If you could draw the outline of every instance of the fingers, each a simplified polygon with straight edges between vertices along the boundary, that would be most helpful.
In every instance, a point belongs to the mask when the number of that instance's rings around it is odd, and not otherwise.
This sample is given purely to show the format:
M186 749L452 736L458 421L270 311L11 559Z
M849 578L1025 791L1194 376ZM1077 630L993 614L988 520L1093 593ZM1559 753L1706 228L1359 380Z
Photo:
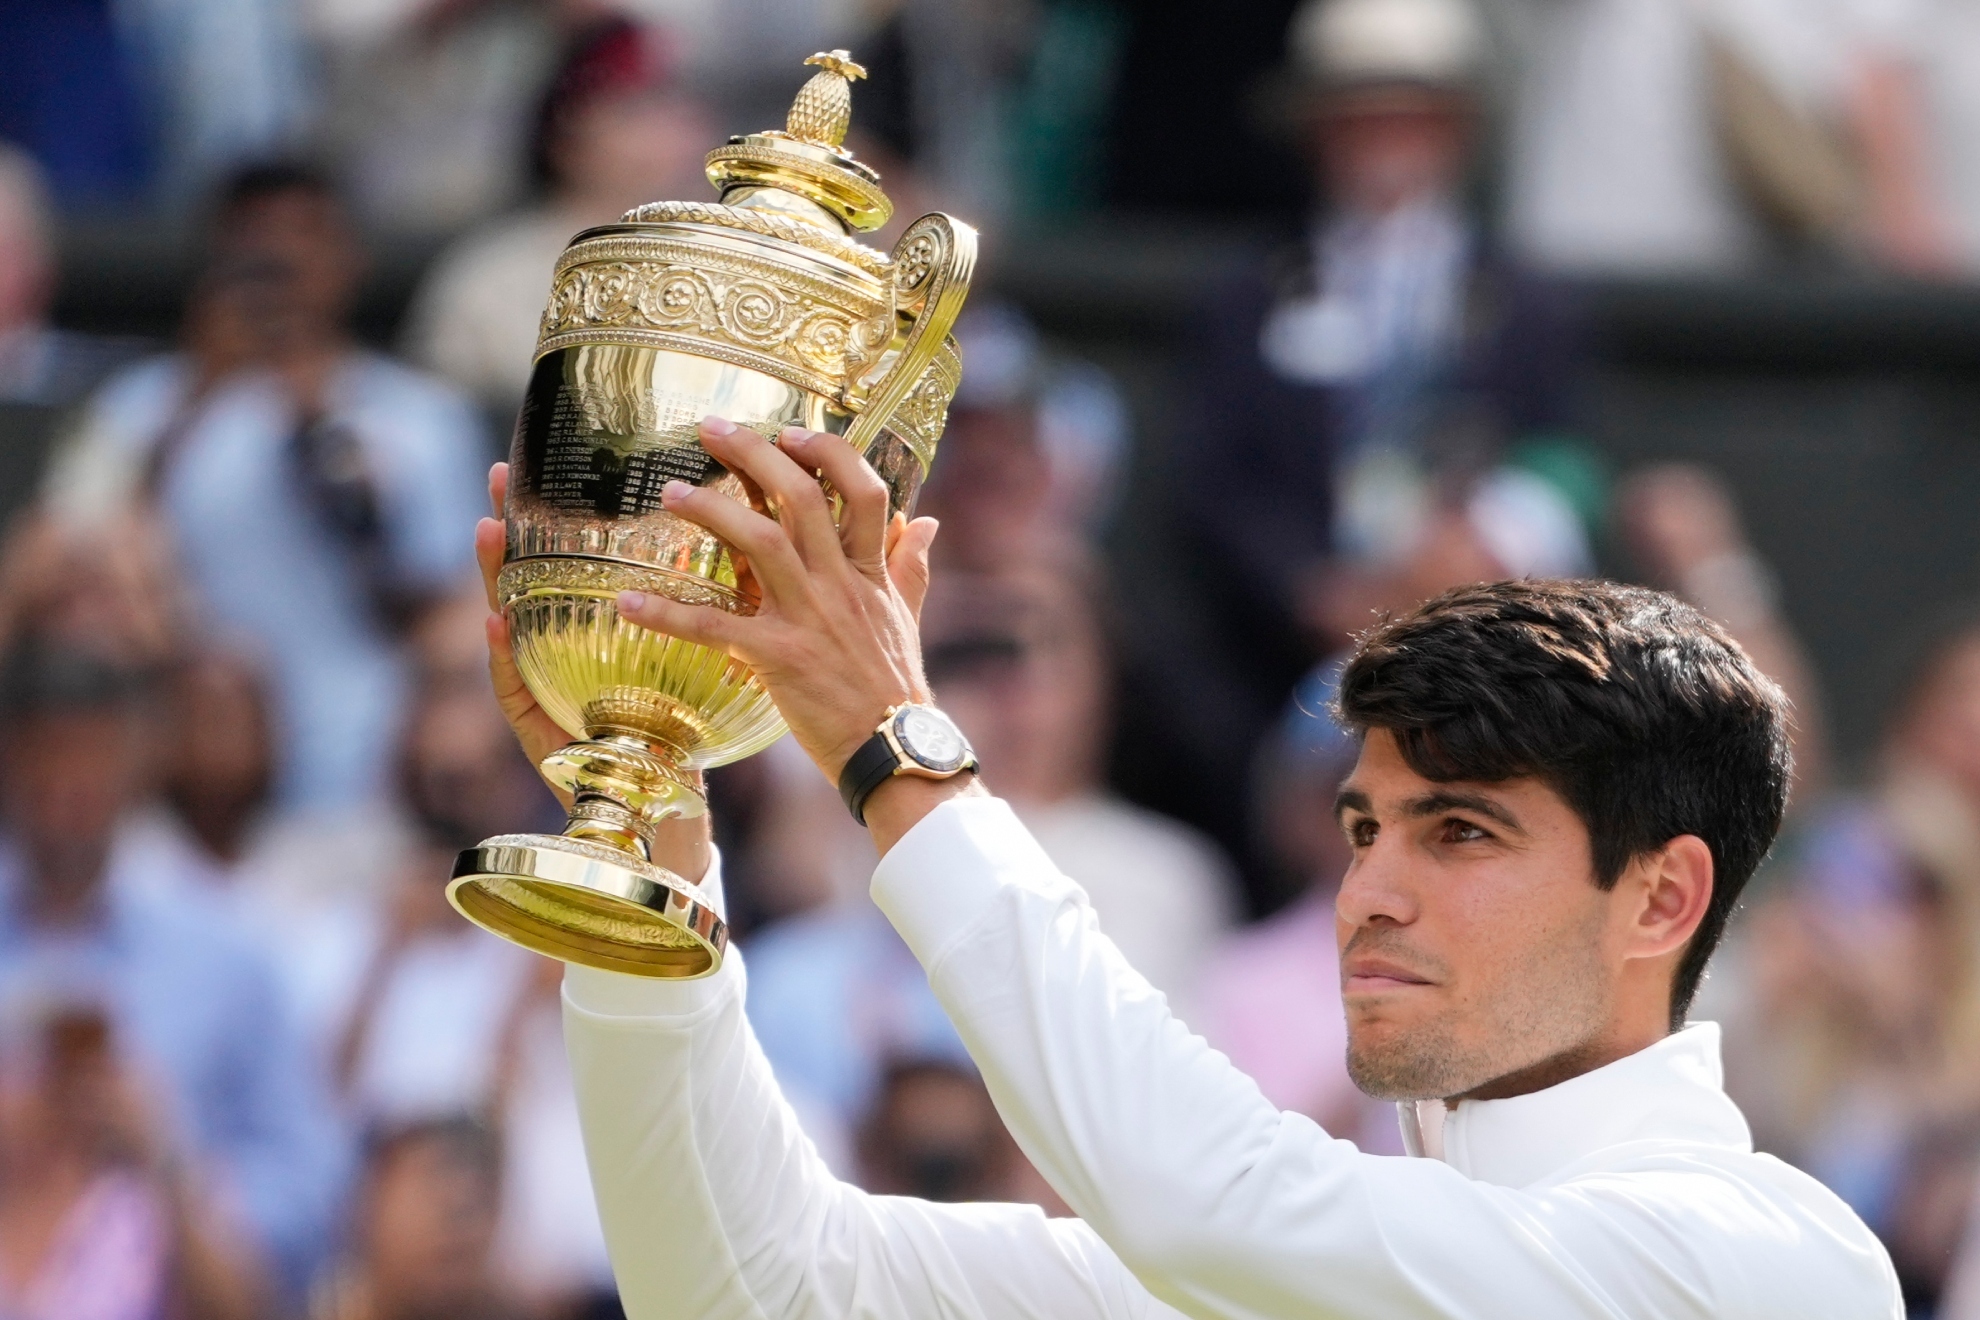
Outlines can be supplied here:
M506 529L503 523L492 518L482 518L476 525L474 536L475 554L484 585L488 605L491 611L499 612L501 608L497 598L497 579L505 554Z
M889 489L872 467L841 436L787 426L780 435L780 447L802 466L820 472L838 492L844 504L837 532L847 558L864 573L876 578L884 571L889 509Z
M670 512L709 530L745 557L757 585L768 598L795 601L805 593L807 570L798 552L780 524L717 491L680 482L668 482L662 493L663 506Z
M745 620L715 607L685 605L660 595L630 591L618 593L616 605L620 617L641 627L727 653L740 638Z
M490 673L498 704L531 763L539 763L553 751L567 743L571 737L540 706L524 681L514 660L507 621L500 613L488 615L485 628L489 651ZM568 807L568 795L552 787Z
M506 499L509 475L509 465L505 462L498 462L491 466L488 476L488 486L493 518L500 521L506 517Z
M712 416L702 421L699 434L703 446L729 469L761 488L770 500L784 533L806 565L821 566L842 553L827 501L814 476L756 432Z
M913 617L918 621L930 582L930 553L939 525L936 519L924 517L905 524L894 538L887 562L887 573Z

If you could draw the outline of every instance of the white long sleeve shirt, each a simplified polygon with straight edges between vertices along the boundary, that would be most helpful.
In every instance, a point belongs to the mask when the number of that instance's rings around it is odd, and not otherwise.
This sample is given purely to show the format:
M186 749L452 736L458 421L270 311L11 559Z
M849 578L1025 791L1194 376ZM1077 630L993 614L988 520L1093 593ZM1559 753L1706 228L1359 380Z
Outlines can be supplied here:
M1903 1315L1889 1258L1861 1221L1816 1181L1752 1149L1745 1122L1721 1089L1715 1026L1693 1026L1638 1054L1544 1091L1508 1100L1464 1103L1412 1134L1428 1158L1366 1156L1302 1116L1276 1111L1248 1079L1186 1029L1099 930L1081 891L1057 871L1002 802L967 798L943 805L900 841L876 870L872 894L923 963L1020 1145L1082 1219L1048 1220L1032 1206L938 1204L870 1195L832 1178L801 1134L744 1020L742 958L702 982L665 983L572 967L565 982L566 1024L594 1182L625 1307L632 1320L1137 1320L1181 1314L1205 1318L1378 1317L1382 1320L1595 1317L1882 1320Z

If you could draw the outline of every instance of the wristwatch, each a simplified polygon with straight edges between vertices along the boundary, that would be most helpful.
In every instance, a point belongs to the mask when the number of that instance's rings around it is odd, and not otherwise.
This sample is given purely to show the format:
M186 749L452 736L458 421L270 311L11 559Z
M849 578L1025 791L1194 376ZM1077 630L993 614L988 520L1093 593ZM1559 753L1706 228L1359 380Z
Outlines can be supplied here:
M913 775L939 781L976 768L977 760L967 739L949 716L931 706L905 703L889 710L873 736L853 753L841 771L839 782L840 795L856 821L865 826L864 807L868 798L883 782L897 775Z

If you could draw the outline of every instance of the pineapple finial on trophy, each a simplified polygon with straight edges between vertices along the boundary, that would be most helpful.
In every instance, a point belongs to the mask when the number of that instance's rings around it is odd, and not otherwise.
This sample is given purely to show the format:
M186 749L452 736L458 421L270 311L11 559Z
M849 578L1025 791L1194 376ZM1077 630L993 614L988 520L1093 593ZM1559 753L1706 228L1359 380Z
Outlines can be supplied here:
M808 80L797 94L787 118L786 131L791 137L835 149L842 145L850 123L851 111L850 82L867 76L866 68L852 60L847 49L812 54L804 64L821 66L820 72Z

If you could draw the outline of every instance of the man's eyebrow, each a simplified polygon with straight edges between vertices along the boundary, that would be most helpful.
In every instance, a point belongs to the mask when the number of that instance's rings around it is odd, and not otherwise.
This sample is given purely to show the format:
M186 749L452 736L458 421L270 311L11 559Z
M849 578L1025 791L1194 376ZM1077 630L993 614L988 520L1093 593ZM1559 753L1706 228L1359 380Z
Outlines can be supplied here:
M1482 795L1453 791L1438 791L1414 799L1405 804L1405 814L1414 817L1430 816L1453 810L1469 811L1484 816L1518 832L1524 833L1523 828L1511 812L1496 802Z
M1368 796L1359 790L1348 788L1343 788L1337 792L1334 807L1334 814L1337 821L1348 809L1367 814L1373 814Z

